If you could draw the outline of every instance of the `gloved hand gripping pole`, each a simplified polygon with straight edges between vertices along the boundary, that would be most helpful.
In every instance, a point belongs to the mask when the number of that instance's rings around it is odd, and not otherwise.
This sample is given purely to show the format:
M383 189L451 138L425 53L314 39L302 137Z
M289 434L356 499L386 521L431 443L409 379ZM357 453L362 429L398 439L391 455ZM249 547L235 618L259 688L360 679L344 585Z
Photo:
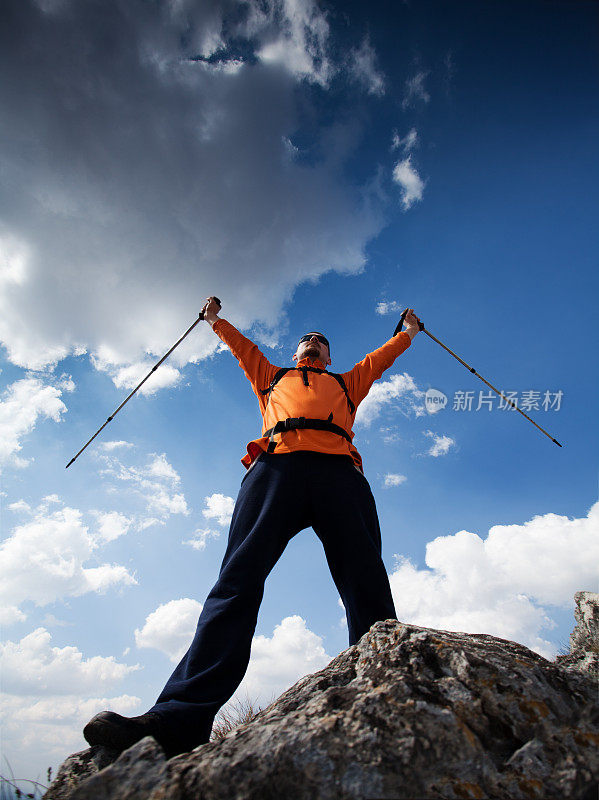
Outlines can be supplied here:
M546 431L527 415L512 401L480 375L477 371L463 360L449 348L433 335L425 328L423 323L419 320L419 330L425 333L467 368L470 372L474 374L510 405L557 445L561 447L563 446ZM406 308L401 315L400 320L394 332L394 336L401 331L408 309Z
M197 318L187 330L158 362L153 366L151 370L110 416L108 417L106 421L94 434L69 462L65 468L68 468L98 435L113 419L116 415L158 368L175 349L191 332L199 322L204 319L204 314L202 310ZM218 303L220 309L221 305L220 300L214 296L214 300Z

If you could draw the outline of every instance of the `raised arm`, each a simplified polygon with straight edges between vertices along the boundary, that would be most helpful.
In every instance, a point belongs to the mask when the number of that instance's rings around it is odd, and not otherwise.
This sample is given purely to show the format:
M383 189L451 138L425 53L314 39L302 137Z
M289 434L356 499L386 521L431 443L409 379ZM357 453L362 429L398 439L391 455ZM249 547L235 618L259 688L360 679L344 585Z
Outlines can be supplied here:
M418 317L413 313L413 309L409 309L404 321L404 329L379 348L370 353L351 370L343 376L348 387L348 391L356 406L365 398L375 380L381 377L384 371L390 367L399 356L410 346L413 339L420 330Z
M278 369L271 364L259 349L256 344L242 334L226 320L217 316L220 307L213 297L207 299L203 308L204 318L211 326L220 339L227 345L239 363L246 376L250 381L255 394L262 400L261 390L267 387Z

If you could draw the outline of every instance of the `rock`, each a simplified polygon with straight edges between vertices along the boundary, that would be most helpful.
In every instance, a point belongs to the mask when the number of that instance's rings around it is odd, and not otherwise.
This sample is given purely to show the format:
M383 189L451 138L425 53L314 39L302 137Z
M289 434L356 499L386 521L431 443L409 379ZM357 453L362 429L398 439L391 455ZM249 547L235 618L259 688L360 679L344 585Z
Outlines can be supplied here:
M342 652L325 669L303 678L248 724L238 727L224 738L168 761L151 738L138 743L110 766L80 783L70 796L74 800L330 800L466 798L564 800L595 800L599 777L599 710L594 683L589 676L549 661L521 645L491 636L438 631L389 620L376 623L358 644Z
M104 747L94 746L83 751L77 752L66 759L60 767L54 780L44 796L44 800L64 800L71 797L74 788L86 778L90 777L102 770L118 758L119 753Z
M570 636L570 650L569 654L557 657L556 661L562 666L571 669L575 669L589 673L594 676L599 676L599 594L587 591L583 591L575 593L575 619L577 624Z
M123 800L145 800L151 796L155 798L154 789L160 786L164 778L166 761L164 751L152 737L146 737L124 752L109 766L100 772L84 780L78 785L70 796L74 800L108 800L117 796Z

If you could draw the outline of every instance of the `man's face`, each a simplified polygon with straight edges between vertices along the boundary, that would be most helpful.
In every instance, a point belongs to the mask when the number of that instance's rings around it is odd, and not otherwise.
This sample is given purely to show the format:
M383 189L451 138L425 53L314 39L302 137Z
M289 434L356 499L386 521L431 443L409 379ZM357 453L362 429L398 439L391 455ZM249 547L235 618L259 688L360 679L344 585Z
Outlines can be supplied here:
M300 361L306 358L317 359L329 366L331 362L328 344L321 340L325 338L321 333L312 332L306 335L301 339L295 354L293 356L293 361Z

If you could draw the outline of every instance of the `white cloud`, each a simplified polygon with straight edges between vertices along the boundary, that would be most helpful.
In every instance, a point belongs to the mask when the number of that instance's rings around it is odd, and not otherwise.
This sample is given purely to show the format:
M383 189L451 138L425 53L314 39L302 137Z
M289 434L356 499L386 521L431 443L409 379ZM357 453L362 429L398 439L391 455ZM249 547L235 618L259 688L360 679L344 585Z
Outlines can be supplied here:
M217 538L221 535L219 532L208 529L197 529L189 540L184 540L182 544L187 544L196 550L203 551L206 547L209 539L213 538Z
M402 203L405 210L408 210L414 203L422 200L425 184L412 165L411 156L396 163L392 175L394 182L398 183L402 190Z
M424 435L433 439L433 443L427 452L428 455L435 457L447 454L451 446L455 446L455 440L448 436L436 434L428 429L424 434Z
M424 82L429 73L420 71L410 78L406 80L403 100L402 101L402 106L404 109L416 105L417 101L427 104L430 100L430 96L425 87Z
M81 751L89 747L82 734L82 729L92 716L103 710L109 710L128 716L141 713L139 697L126 694L105 697L68 695L21 696L0 694L2 709L3 754L15 774L45 782L47 768L52 765L54 776L58 767L70 754Z
M426 548L426 569L419 569L407 559L399 557L397 567L389 576L399 620L409 623L443 629L495 635L520 642L548 657L555 656L555 648L542 635L543 630L554 626L547 606L572 607L574 591L596 588L599 577L599 503L594 503L586 518L574 519L550 513L539 515L520 525L496 525L490 528L486 539L465 530L452 535L436 537Z
M404 138L400 137L396 130L394 133L392 140L392 150L398 149L401 147L404 153L409 153L418 146L419 142L417 130L415 128L411 128Z
M188 598L177 599L161 605L147 616L143 628L135 630L134 634L137 647L156 649L167 655L173 663L177 663L188 649L195 633L197 622L203 607L198 601Z
M186 516L190 513L184 494L179 490L180 476L169 462L164 454L151 453L147 457L146 463L140 466L126 465L114 455L99 455L98 457L105 465L101 472L103 476L125 483L130 491L138 495L146 507L147 512L156 516L150 519L137 518L135 524L139 530L157 522L163 522L169 515L182 514Z
M116 441L109 441L101 443L99 446L101 449L107 452L111 452L116 449L122 449L120 448L128 449L134 447L132 443L122 440Z
M21 241L17 238L8 234L0 235L0 285L22 285L27 279L27 265L30 258L30 252L28 247Z
M117 388L130 390L136 387L151 372L156 360L135 363L122 366L116 365L99 357L92 357L92 361L97 370L108 373ZM138 391L140 395L150 396L161 389L176 385L181 379L181 372L167 363L163 363L143 384Z
M114 657L93 656L87 660L74 645L61 648L51 646L51 634L41 626L17 642L8 641L0 645L0 650L3 667L3 691L9 694L24 695L68 695L104 691L125 678L128 674L139 669L139 665L131 666L117 662Z
M385 488L388 488L401 485L407 481L407 477L404 475L391 473L385 474L384 484Z
M374 383L366 397L359 406L355 420L356 424L370 426L374 419L379 416L385 406L391 404L398 405L395 401L407 399L418 398L424 394L417 387L412 377L405 373L392 375L387 381L378 381Z
M272 637L258 636L253 637L250 662L247 672L234 698L240 698L246 695L259 704L265 704L288 688L305 675L316 671L327 665L331 659L323 647L322 638L307 628L305 620L296 614L285 618L275 627Z
M7 605L0 607L0 626L5 627L15 624L16 622L20 622L26 620L26 616L17 606Z
M359 84L363 86L368 93L377 96L382 96L385 92L385 82L384 75L376 67L376 54L367 36L362 42L359 48L353 49L350 54L349 63L350 73Z
M41 623L41 627L69 627L74 625L75 623L62 620L58 618L53 614L47 613L44 617Z
M31 508L28 503L21 499L12 503L8 504L8 509L14 513L24 513L31 514Z
M294 145L290 138L284 136L282 139L285 151L289 159L292 160L298 156L300 152L298 146ZM224 345L224 342L220 343Z
M28 462L17 455L22 449L22 439L31 433L39 419L51 419L56 422L60 422L61 416L67 410L61 398L64 391L71 391L75 388L71 379L65 376L59 381L49 384L36 377L28 377L16 381L6 389L0 401L0 464L9 464L23 468Z
M99 537L104 542L112 541L121 536L127 534L132 524L133 520L120 513L115 511L107 512L97 512L92 512L97 520Z
M170 482L175 485L180 483L180 476L168 461L164 453L159 455L153 454L154 456L152 460L147 467L147 474L152 477Z
M205 498L206 508L201 513L208 519L216 519L219 525L226 526L230 524L232 515L234 509L235 503L234 499L219 493L215 493Z
M212 293L226 299L227 317L243 330L254 322L275 326L294 288L331 270L350 275L364 269L366 244L385 224L377 193L351 183L344 168L360 140L344 133L354 122L316 130L311 126L310 159L289 159L285 145L301 128L311 100L309 82L327 89L338 66L328 56L330 34L326 16L314 0L183 3L157 2L144 6L144 13L130 13L128 0L106 0L100 25L95 7L79 3L58 4L50 17L31 3L17 4L7 30L3 55L14 78L0 87L0 100L6 132L3 150L3 182L11 197L11 212L0 229L0 263L5 280L0 295L0 337L13 363L37 369L84 351L122 387L130 386L153 359L163 354L197 316L197 299ZM148 391L177 382L182 366L214 353L220 342L207 325L199 325L149 382ZM100 46L99 36L110 37L111 49ZM338 130L346 143L340 150ZM240 48L250 56L243 62Z
M123 565L105 564L92 566L98 542L83 523L81 511L67 506L51 513L43 503L34 513L31 520L15 528L10 536L0 546L2 557L0 604L15 608L26 601L43 606L65 597L79 596L92 591L101 592L113 587L134 585L136 581Z
M44 738L44 744L52 743L58 747L63 759L75 749L63 743L65 735L70 740L73 735L72 727L79 729L95 714L102 710L110 710L123 714L131 713L140 704L140 698L129 695L123 695L116 697L82 697L72 694L38 696L2 695L6 719L5 723L7 732L11 721L27 724L27 728L23 730L26 744L33 745L39 741L35 723L48 723L50 736ZM78 729L75 738L81 745L78 750L88 747Z
M27 778L44 777L48 765L55 767L71 753L88 747L82 736L82 727L98 710L109 709L124 714L135 713L141 701L138 697L127 695L98 697L98 692L110 692L114 686L139 669L138 665L123 665L113 657L93 656L87 659L76 646L52 647L50 634L43 628L38 628L17 642L8 641L1 645L3 668L3 692L0 703L3 738L3 753L15 773Z
M382 439L385 444L394 444L401 441L401 437L398 431L395 427L391 426L381 426L378 431L381 433Z
M42 498L42 501L37 510L43 510L44 514L52 505L58 505L61 503L59 496L55 493L46 495Z
M146 529L155 525L165 526L165 520L154 517L145 517L137 520L135 526L137 531L142 531Z
M258 57L266 63L279 64L288 70L296 78L308 80L326 87L335 69L327 56L329 28L326 18L314 0L272 0L267 3L268 15L260 17L263 23L268 19L268 27L262 35L266 39L258 51ZM275 27L274 22L278 18L279 26ZM254 31L257 26L254 20Z
M382 315L386 315L391 313L395 313L403 311L401 307L394 299L393 301L381 301L377 303L375 310L377 314Z

